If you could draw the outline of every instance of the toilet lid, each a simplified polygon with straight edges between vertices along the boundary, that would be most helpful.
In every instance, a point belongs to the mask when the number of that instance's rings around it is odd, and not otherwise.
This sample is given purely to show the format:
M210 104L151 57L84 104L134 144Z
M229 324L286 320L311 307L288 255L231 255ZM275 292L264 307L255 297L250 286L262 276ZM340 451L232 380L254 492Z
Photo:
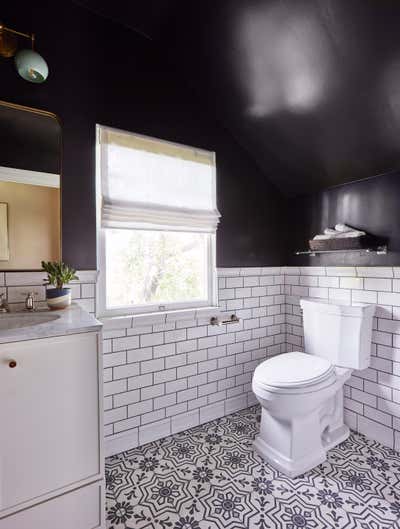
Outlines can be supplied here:
M258 366L254 373L254 377L259 383L275 387L292 387L302 386L319 383L330 376L334 368L328 360L317 356L299 352L291 352L278 355L265 361Z

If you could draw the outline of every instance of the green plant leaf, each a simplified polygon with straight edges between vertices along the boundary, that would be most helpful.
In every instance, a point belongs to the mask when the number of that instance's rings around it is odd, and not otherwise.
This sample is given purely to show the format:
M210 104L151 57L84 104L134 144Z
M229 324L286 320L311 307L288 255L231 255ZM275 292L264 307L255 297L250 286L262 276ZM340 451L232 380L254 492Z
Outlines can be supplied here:
M61 261L50 261L48 262L42 261L41 265L43 270L47 273L47 284L53 285L55 287L60 289L71 281L74 280L79 280L79 278L76 274L76 272L73 268Z

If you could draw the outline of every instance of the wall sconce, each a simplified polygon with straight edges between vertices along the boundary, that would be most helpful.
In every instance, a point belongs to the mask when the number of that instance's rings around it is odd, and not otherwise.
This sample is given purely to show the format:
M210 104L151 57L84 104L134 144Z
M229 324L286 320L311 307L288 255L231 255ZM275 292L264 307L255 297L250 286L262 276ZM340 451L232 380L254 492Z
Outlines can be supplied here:
M26 80L35 83L41 83L45 81L48 75L48 67L46 62L41 55L37 53L34 49L35 38L34 34L26 34L7 27L0 23L0 55L6 58L10 58L14 56L15 65L18 72L21 77ZM23 49L17 52L18 44L18 36L26 38L31 41L31 49Z

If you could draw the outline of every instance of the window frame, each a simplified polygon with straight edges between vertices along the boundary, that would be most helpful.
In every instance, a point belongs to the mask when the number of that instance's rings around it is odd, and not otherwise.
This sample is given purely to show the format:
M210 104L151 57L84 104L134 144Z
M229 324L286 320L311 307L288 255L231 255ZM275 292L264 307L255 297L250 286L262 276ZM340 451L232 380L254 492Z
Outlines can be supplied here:
M98 317L106 318L155 314L165 314L182 311L184 313L190 310L214 308L218 307L218 298L216 266L216 233L204 232L206 239L207 257L207 299L195 301L167 302L163 304L137 305L114 308L107 308L106 301L106 230L111 228L104 228L101 224L102 191L101 186L102 157L101 152L100 133L101 129L113 130L128 133L130 132L96 124L96 226L97 248L97 261L98 273L96 313ZM178 229L174 226L169 227L165 226L165 232L199 232L191 228L182 226ZM190 147L185 145L175 143L148 136L132 133L135 136L158 141L181 147ZM213 200L216 205L216 175L215 152L213 152L214 165L212 165L214 186L213 193ZM143 228L120 228L132 231L139 231L144 229ZM153 231L163 231L158 229L149 228Z

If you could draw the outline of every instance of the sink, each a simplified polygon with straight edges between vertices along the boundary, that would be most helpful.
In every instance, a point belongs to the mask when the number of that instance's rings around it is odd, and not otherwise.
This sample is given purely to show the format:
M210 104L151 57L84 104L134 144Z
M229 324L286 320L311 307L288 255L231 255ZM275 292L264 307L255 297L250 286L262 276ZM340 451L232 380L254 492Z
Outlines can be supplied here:
M46 313L7 313L3 314L0 314L0 330L11 330L26 327L36 326L56 320L60 317L59 315Z

